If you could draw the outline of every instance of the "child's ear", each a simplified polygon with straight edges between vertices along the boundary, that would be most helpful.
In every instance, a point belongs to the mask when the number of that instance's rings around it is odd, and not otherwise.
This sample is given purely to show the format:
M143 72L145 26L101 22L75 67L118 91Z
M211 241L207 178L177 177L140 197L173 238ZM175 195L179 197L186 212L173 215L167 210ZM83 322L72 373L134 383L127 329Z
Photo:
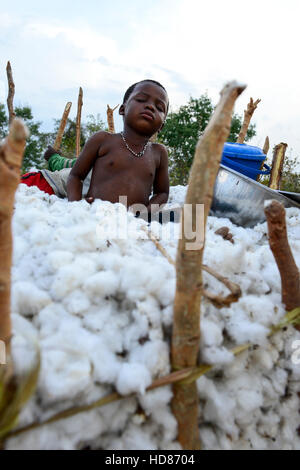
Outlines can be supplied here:
M124 115L125 109L125 108L124 104L122 104L119 109L119 115Z

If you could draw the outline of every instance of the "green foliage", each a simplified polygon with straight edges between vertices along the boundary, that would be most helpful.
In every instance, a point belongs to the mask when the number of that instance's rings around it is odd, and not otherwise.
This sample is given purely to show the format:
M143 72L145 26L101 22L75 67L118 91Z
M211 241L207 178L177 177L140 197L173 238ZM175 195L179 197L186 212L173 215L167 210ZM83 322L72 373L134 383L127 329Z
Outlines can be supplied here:
M4 104L0 103L0 139L2 139L6 136L8 127L8 119L6 115L5 106Z
M43 134L40 130L41 122L35 122L33 117L31 108L28 105L23 107L16 107L15 110L16 116L22 118L29 130L30 134L27 140L26 146L23 159L22 172L24 173L30 170L31 167L41 168L44 163L42 155L44 147L43 140Z
M187 105L181 106L177 112L171 112L166 119L165 125L159 135L158 141L167 146L169 152L170 180L171 185L183 184L187 184L189 172L192 163L197 142L205 129L214 110L214 107L210 98L205 94L196 99L191 97ZM228 139L229 142L235 142L238 136L242 123L242 117L235 114L233 117L231 129ZM255 129L255 125L250 125L245 140L248 141L256 134Z
M44 160L43 155L48 145L53 145L55 140L60 123L59 119L54 119L54 130L51 132L42 132L40 129L42 123L34 120L31 108L28 106L15 107L16 116L22 118L27 126L30 132L27 142L23 160L22 173L28 172L32 168L47 168L47 162ZM61 151L63 156L71 158L75 158L76 132L76 120L68 119L64 134L62 141ZM86 122L81 124L81 135L80 144L82 149L88 138L99 130L105 130L105 125L98 114L97 116L89 115ZM5 105L0 103L0 139L4 138L8 133L8 120Z
M280 189L283 191L295 192L300 193L300 173L296 171L297 166L299 166L299 161L297 157L293 157L290 155L285 157L283 172L281 181L280 185Z
M60 150L63 156L70 158L75 158L76 142L76 119L68 119L64 133ZM81 123L80 136L80 148L82 149L86 142L92 135L101 130L105 130L105 125L98 114L96 117L92 115L87 115L87 123ZM54 143L55 139L60 123L60 119L55 119L54 132L50 136L53 142L49 142L50 145Z

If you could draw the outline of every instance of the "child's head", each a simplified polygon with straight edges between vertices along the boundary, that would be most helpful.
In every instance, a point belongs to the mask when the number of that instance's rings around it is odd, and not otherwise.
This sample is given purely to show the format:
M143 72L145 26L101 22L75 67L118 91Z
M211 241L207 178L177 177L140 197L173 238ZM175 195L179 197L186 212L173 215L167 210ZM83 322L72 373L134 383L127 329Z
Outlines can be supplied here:
M138 82L129 87L124 96L123 103L120 108L119 113L123 115L124 123L146 135L150 136L161 130L168 112L169 102L167 93L164 87L158 82L150 79Z

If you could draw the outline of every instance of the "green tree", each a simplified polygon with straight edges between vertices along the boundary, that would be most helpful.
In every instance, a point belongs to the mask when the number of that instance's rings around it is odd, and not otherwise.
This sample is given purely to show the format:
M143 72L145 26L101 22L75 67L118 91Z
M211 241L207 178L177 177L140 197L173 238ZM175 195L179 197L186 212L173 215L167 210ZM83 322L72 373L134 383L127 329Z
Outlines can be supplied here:
M293 156L291 149L285 156L282 175L280 183L280 190L284 191L300 193L300 174L297 170L299 167L299 159ZM260 183L264 184L264 185L268 186L270 177L266 176L260 178ZM266 163L272 167L272 157L269 157Z
M169 153L170 177L170 182L172 185L183 184L187 184L190 167L191 167L197 142L207 125L214 110L214 107L211 100L206 93L197 98L190 98L188 104L181 106L177 112L171 112L166 119L165 125L159 135L158 141L167 146ZM242 117L236 114L233 116L231 130L228 139L229 142L235 142L238 136L242 123ZM255 134L255 125L250 125L247 134L246 141L250 140Z
M33 117L31 108L28 106L20 106L15 108L16 116L22 118L26 124L29 130L30 134L27 140L23 161L22 171L23 173L27 171L33 167L40 167L43 162L42 157L42 153L44 146L43 140L45 135L40 131L41 122L36 122ZM0 138L4 138L8 133L8 119L6 111L4 104L0 104Z
M75 158L76 140L76 119L68 119L62 140L60 150L63 156L70 158ZM80 144L81 150L88 139L95 133L101 130L106 130L104 123L99 114L95 117L94 115L87 115L87 121L81 123L80 136ZM60 123L60 119L55 119L54 124L54 132L47 135L48 145L53 145Z
M8 124L8 120L5 109L5 105L1 103L0 104L0 139L3 139L7 134Z
M16 116L22 118L29 130L30 135L27 140L26 146L23 159L22 171L25 172L29 170L33 167L36 168L41 168L44 164L43 160L44 140L44 135L40 129L42 123L39 121L34 121L34 120L31 108L28 106L21 107L15 107Z

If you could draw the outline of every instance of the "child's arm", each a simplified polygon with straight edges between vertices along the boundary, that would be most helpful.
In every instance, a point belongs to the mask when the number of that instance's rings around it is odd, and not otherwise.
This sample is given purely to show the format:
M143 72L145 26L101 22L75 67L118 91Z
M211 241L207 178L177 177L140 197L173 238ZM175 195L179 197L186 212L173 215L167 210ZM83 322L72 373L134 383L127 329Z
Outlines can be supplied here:
M87 175L93 166L95 161L98 156L98 151L100 146L103 141L104 137L104 132L100 131L94 135L88 140L83 149L71 171L67 183L67 193L69 201L76 201L81 200L82 196L82 184Z
M163 145L159 145L161 153L160 160L160 164L156 171L155 177L153 185L153 195L149 202L147 208L149 213L151 210L151 204L157 204L159 205L164 204L168 201L169 191L169 187L168 164L168 156L167 149Z

